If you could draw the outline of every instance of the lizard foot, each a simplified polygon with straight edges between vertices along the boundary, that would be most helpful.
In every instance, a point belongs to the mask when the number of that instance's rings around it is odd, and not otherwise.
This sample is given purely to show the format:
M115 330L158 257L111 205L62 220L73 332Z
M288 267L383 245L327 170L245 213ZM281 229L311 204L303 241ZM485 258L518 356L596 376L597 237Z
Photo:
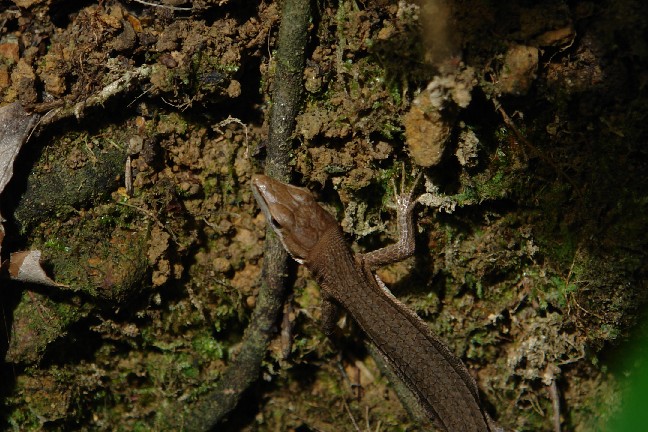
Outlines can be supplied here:
M419 184L422 177L422 171L419 171L408 192L405 185L406 180L405 163L402 164L401 175L400 188L397 189L395 181L393 177L391 181L394 192L394 198L398 215L407 215L411 213L417 201L414 198L414 193L416 188Z

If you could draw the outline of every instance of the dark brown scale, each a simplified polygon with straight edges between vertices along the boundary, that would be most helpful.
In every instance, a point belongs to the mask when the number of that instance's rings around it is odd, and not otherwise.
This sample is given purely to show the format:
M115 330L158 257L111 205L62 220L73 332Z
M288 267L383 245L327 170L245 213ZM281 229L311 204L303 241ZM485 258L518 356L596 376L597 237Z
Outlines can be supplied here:
M439 428L448 431L483 432L490 431L485 414L482 410L476 385L463 363L448 350L446 346L431 333L425 324L412 311L382 290L369 270L360 268L337 225L323 235L316 247L311 252L311 257L318 257L305 262L319 283L324 295L334 299L347 310L376 346L398 375L414 393L425 410Z
M399 378L411 389L428 415L440 429L450 432L481 432L500 431L482 409L476 384L463 364L429 329L419 317L378 284L371 271L377 267L404 259L414 253L414 230L412 216L414 204L412 193L402 194L397 197L399 241L393 245L362 255L354 255L347 244L335 219L318 204L308 190L285 184L264 176L254 176L253 191L267 219L280 237L284 246L294 258L306 265L322 288L322 323L326 332L332 331L336 305L347 310L376 346Z

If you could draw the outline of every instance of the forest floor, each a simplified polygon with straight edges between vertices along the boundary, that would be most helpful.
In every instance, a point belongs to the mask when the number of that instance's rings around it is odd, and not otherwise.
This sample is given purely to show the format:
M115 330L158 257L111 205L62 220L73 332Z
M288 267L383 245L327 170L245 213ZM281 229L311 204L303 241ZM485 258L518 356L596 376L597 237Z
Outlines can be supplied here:
M417 256L378 272L397 297L414 309L466 364L476 380L491 414L504 426L522 431L607 430L625 400L625 388L648 367L630 352L648 329L643 322L648 291L648 4L637 0L513 2L368 1L319 2L313 17L304 76L305 96L294 134L294 183L309 187L338 219L356 251L372 250L395 240L392 182L402 167L426 174L418 214ZM281 4L231 0L163 0L158 8L138 1L0 0L0 106L15 102L46 115L64 107L79 107L78 115L65 117L42 128L22 149L0 203L5 229L1 260L20 250L41 250L43 267L57 287L0 280L0 375L0 428L11 430L156 430L160 418L183 402L184 415L217 382L236 352L257 300L266 223L254 202L249 184L252 173L262 172ZM362 430L423 431L412 421L363 345L361 332L348 319L332 341L320 331L320 290L304 268L298 268L283 329L292 328L292 338L278 337L270 346L259 379L222 426L223 431L354 431L356 421ZM127 82L99 104L86 104L118 82Z

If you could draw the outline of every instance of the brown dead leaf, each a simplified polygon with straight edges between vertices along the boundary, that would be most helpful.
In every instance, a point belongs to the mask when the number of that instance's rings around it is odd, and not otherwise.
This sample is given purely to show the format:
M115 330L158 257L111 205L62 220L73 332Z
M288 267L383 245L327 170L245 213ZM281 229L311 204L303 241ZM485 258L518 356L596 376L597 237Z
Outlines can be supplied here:
M27 139L31 131L37 123L39 116L35 114L28 114L18 101L0 108L0 194L13 175L13 165L16 157L20 149ZM1 223L4 220L0 214L0 252L4 233L4 229Z
M20 149L25 142L30 132L38 120L39 116L35 114L28 114L18 101L0 108L0 191L1 193L13 174L13 163Z
M65 285L57 283L47 276L40 264L41 252L38 250L33 250L31 251L24 251L13 253L10 256L8 271L11 279L22 282L32 283L50 286L55 286L60 287Z

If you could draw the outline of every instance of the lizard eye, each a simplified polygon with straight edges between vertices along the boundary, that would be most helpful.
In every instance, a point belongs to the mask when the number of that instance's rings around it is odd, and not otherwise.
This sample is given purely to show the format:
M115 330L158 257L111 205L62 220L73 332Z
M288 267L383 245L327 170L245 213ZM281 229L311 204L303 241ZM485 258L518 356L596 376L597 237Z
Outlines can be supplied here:
M275 217L271 217L270 220L270 224L275 228L279 228L279 229L283 226L279 222Z

